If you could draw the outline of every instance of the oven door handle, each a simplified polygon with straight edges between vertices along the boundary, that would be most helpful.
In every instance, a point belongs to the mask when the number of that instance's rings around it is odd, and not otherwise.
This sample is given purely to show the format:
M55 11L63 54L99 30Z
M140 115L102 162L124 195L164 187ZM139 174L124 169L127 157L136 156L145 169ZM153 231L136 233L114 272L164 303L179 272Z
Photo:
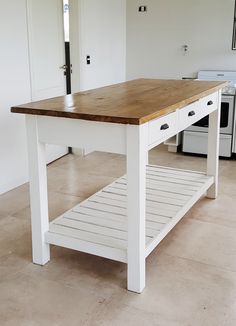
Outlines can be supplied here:
M209 106L213 105L213 101L211 100L209 101L208 101L207 105Z

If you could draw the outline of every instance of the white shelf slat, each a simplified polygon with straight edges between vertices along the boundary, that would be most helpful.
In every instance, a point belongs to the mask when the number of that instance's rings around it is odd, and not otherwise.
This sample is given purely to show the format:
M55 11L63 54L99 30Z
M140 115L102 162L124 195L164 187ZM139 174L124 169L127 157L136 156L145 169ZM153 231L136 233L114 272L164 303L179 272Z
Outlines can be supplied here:
M48 243L57 245L124 262L127 262L127 216L126 212L127 200L127 184L126 175L111 184L51 222L49 230L45 236ZM146 199L146 258L151 252L179 221L186 213L189 209L207 190L214 183L214 178L199 172L188 171L156 166L147 166Z

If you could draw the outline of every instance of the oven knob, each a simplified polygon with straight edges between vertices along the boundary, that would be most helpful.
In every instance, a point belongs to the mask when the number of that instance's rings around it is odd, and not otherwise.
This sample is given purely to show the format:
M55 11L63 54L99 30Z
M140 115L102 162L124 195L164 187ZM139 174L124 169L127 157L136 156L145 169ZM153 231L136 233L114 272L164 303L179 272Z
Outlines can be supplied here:
M213 101L209 101L207 104L208 106L213 105Z

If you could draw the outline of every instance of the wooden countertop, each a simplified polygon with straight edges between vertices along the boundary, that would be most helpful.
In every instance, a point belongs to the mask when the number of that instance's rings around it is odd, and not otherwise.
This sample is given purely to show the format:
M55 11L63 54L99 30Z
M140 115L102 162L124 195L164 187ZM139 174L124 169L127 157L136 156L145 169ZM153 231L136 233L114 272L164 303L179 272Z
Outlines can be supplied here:
M196 81L198 80L168 80L146 79L139 79L110 86L65 96L58 97L17 106L11 107L11 112L36 115L60 117L78 119L107 122L139 125L174 111L185 106L226 86L227 82Z

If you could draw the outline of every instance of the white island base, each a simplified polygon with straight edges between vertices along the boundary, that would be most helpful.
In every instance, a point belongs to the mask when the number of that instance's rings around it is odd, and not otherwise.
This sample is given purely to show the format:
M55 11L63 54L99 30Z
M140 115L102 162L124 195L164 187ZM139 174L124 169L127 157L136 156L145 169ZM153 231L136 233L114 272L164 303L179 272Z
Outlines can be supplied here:
M90 197L50 223L49 231L45 234L47 243L72 249L104 257L118 261L127 263L128 236L127 231L128 227L127 212L127 183L126 176L124 176ZM158 166L148 165L146 169L146 235L146 240L145 257L147 257L160 242L207 190L210 186L214 184L214 177L198 172L181 170Z
M221 89L226 83L219 82L148 80L141 79L86 92L32 103L12 108L13 112L26 114L26 125L28 142L30 185L32 231L33 262L44 266L50 259L50 244L65 247L127 263L127 289L140 294L145 289L146 271L146 258L169 232L205 192L208 198L216 199L218 188L218 169ZM59 217L49 224L48 214L47 173L45 155L45 144L51 144L82 148L126 155L126 176L122 177ZM148 165L148 151L172 137L209 114L208 153L206 173L202 173Z

